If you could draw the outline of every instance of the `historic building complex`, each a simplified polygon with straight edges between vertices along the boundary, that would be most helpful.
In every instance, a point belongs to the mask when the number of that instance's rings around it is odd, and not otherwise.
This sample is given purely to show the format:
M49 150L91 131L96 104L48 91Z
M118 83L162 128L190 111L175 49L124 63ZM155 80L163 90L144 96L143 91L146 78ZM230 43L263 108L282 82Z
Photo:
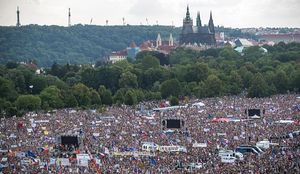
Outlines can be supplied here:
M209 21L208 26L204 25L203 27L202 24L200 16L200 12L197 13L196 24L196 26L193 26L193 21L190 15L189 8L187 5L187 9L186 16L183 20L183 24L182 31L180 35L180 45L195 45L197 44L198 46L205 45L214 45L216 44L215 33L214 25L212 17L212 12L210 12L210 17Z

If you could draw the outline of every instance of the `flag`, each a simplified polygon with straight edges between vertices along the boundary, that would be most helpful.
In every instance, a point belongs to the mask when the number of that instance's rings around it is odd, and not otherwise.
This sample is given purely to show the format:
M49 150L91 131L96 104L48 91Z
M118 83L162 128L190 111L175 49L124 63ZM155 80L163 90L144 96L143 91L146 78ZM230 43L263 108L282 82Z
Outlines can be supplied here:
M108 155L110 154L109 150L106 146L104 149L104 153Z
M157 165L157 161L153 158L149 158L150 162L150 165L155 166Z
M28 151L27 153L27 157L31 157L36 158L36 156L32 151Z

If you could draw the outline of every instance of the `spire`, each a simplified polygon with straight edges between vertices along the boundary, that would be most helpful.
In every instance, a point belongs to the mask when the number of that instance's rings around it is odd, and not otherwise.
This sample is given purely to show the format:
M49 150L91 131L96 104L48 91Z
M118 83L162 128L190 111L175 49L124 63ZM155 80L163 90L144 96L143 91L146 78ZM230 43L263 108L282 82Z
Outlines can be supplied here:
M20 23L19 12L20 14L19 8L17 5L17 22L16 26L19 27L21 25Z
M185 19L188 21L192 20L191 19L189 10L189 6L187 4L187 8L186 17Z
M212 11L210 11L210 17L208 25L209 29L209 30L211 33L215 33L213 20L212 15Z
M68 20L68 27L72 26L71 25L71 14L70 9L69 7Z
M162 45L162 42L161 37L159 32L156 40L156 47L158 47Z
M202 26L201 22L200 13L198 10L197 15L196 21L197 27L201 27Z
M169 42L169 46L174 46L174 41L172 35L172 33L170 33Z

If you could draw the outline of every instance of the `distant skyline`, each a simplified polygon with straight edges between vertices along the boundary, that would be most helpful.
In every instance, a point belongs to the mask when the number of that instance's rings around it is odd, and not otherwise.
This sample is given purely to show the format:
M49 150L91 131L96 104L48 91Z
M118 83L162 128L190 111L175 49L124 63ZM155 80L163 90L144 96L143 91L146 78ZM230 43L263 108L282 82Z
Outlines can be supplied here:
M131 25L157 25L169 25L182 26L182 20L185 16L187 3L189 5L191 15L195 26L197 10L200 12L202 24L207 24L210 10L213 12L214 25L237 28L256 27L300 27L300 0L207 0L0 0L0 26L15 26L17 22L16 16L17 6L19 6L20 12L20 21L21 25L37 24L40 25L55 25L68 26L68 8L71 8L71 24L90 24L91 20L93 25L106 25L106 20L108 20L108 25L123 25L122 17L125 17L125 23Z

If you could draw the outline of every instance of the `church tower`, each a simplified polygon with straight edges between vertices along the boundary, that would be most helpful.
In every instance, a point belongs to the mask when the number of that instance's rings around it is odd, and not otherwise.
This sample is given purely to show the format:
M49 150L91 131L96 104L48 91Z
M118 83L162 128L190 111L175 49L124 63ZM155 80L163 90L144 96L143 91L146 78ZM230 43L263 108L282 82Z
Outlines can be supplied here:
M19 7L17 7L17 22L16 26L19 27L21 26L20 21L19 15L20 11L19 13Z
M193 21L190 16L189 7L188 5L187 7L186 16L183 20L183 23L182 34L186 34L193 33Z
M162 45L162 42L161 37L159 32L156 40L156 47L158 47Z
M201 19L200 16L200 12L198 11L197 13L196 24L198 28L202 27Z
M172 33L170 33L169 42L169 46L174 46L174 41L172 35Z
M212 17L212 13L210 10L210 17L208 25L209 29L209 32L214 34L215 32L214 25Z

